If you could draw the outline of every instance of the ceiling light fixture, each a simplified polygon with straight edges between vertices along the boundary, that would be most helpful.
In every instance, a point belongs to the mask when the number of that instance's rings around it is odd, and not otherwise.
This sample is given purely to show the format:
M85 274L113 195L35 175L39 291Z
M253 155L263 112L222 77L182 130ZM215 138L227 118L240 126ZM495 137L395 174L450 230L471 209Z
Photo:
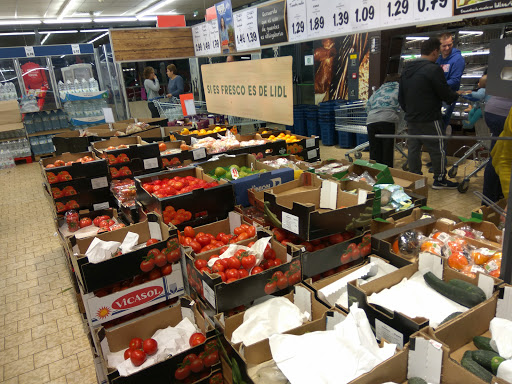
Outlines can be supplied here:
M62 20L67 14L70 10L73 5L74 1L75 0L68 0L67 4L65 6L60 14L58 15L57 20Z
M87 44L90 44L104 37L110 33L108 32L105 33L87 42Z
M85 33L91 33L102 32L106 32L110 30L108 29L82 29L78 32Z
M78 33L78 30L56 30L52 31L39 31L40 34L65 34Z
M413 36L409 36L404 39L408 40L415 41L421 40L419 41L424 40L428 40L429 38L429 37Z
M481 35L485 32L481 31L459 31L459 35Z
M18 19L14 20L0 20L0 25L37 25L41 24L41 20L37 19L28 19L30 20L24 19Z
M0 33L0 36L10 36L17 35L15 36L24 35L35 35L35 32L7 32L5 33Z
M141 12L137 14L137 18L142 17L146 15L155 15L155 12L160 9L168 5L174 1L176 0L162 0L147 8Z
M142 17L137 17L137 20L140 22L144 22L155 21L157 20L157 16L146 16Z
M50 37L51 33L48 33L43 39L41 42L41 45L45 45L44 44L48 39Z
M119 22L134 22L138 21L136 17L111 17L109 18L105 17L103 18L95 18L94 21L96 23L100 23Z
M91 23L93 19L89 18L67 18L62 20L56 19L44 19L43 22L45 24L63 24L82 23Z

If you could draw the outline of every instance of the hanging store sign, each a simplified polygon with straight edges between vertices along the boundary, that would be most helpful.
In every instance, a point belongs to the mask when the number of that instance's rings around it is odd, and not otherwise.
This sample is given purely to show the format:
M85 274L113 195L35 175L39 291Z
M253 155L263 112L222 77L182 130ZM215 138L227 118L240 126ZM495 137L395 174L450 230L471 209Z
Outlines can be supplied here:
M287 37L285 12L286 4L284 0L267 5L258 7L257 12L259 36L261 45L268 45L282 43L288 41L288 35Z
M195 56L203 56L221 54L219 34L218 30L217 19L199 24L192 27L192 35L194 44L194 48Z
M202 65L201 67L206 101L208 112L241 117L289 125L293 125L293 107L292 56L249 61Z
M236 52L235 45L235 37L234 20L232 10L231 0L225 0L215 4L216 9L218 26L220 37L220 41L221 49L222 53L227 54L231 53Z
M260 48L260 43L257 18L257 11L256 7L251 9L234 13L235 37L237 51L244 51Z
M462 15L470 13L482 12L489 11L497 10L507 8L512 8L512 1L498 0L455 0L454 15Z

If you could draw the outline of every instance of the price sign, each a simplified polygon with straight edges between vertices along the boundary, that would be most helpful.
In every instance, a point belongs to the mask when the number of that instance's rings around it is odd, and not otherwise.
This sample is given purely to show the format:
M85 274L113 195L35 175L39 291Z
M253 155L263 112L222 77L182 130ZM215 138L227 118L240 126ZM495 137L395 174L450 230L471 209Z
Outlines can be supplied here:
M207 23L202 23L201 26L201 32L202 38L201 43L202 41L202 47L203 55L208 55L210 54L211 44L210 40L209 29Z
M201 27L200 25L196 25L192 27L192 34L194 46L195 56L200 56L204 55L203 51L202 50L202 38Z
M421 21L434 20L452 17L453 1L451 0L409 0L413 3L414 9L414 21Z
M219 35L218 24L216 19L214 19L207 22L209 32L210 44L210 49L209 54L213 55L222 53L221 52L220 39Z
M351 20L352 30L354 31L373 28L376 28L380 26L380 8L381 2L378 0L359 0L351 3Z
M343 0L338 0L331 3L330 15L329 20L329 29L331 33L336 34L350 32L352 28L351 22L353 17L351 17L351 9L348 2Z
M414 21L414 8L412 3L416 0L391 0L387 1L382 4L381 15L381 26L394 26L398 24L405 24L410 23Z
M27 46L23 48L25 48L26 57L35 57L34 48L31 46Z
M246 10L234 13L235 34L236 46L237 51L242 51L260 48L260 44L257 21L257 8Z
M289 32L288 35L289 41L292 42L307 39L307 30L306 26L307 20L307 11L306 0L287 0L287 16Z
M71 44L72 52L72 54L77 55L79 55L81 53L80 49L80 45L78 44Z
M311 0L306 2L307 8L307 20L306 24L307 34L308 38L328 36L330 33L329 21L330 13L330 0Z

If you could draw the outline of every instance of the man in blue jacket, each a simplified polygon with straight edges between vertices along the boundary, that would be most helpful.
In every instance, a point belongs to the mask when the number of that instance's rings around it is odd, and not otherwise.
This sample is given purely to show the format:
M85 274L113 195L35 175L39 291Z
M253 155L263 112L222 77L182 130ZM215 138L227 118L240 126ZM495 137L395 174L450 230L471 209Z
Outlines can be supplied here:
M458 91L460 87L461 78L465 68L465 62L460 50L453 48L453 36L449 33L445 33L440 36L441 46L441 54L435 63L440 65L443 70L448 86L454 91ZM449 105L443 118L444 130L448 126L455 104L455 103Z

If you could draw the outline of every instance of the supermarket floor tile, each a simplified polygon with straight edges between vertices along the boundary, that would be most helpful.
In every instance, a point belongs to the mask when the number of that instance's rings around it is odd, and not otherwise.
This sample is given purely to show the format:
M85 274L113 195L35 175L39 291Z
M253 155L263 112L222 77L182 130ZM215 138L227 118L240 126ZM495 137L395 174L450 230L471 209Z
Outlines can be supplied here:
M0 255L0 382L11 383L43 383L50 382L75 383L96 383L93 359L82 318L79 312L70 276L58 237L54 236L55 230L49 204L43 192L41 175L38 163L20 165L8 170L0 170L0 194L3 198L0 202L0 246L3 251Z
M20 165L10 170L0 170L0 196L4 197L0 203L0 246L4 251L0 256L0 382L11 383L43 383L48 382L89 384L96 382L93 356L89 348L83 320L79 312L70 277L58 237L54 236L55 230L49 204L43 192L41 175L38 163ZM480 200L471 192L482 189L483 172L471 180L469 191L464 195L455 190L429 190L429 205L435 208L445 208L459 215L469 215L470 210L480 205ZM322 158L344 159L346 150L333 147L320 146ZM469 160L460 170L460 174L471 171L475 165ZM397 155L395 165L399 168L405 161ZM368 159L368 153L363 151L363 159ZM425 153L424 164L428 157ZM429 176L429 185L433 179ZM428 172L424 166L424 174Z

